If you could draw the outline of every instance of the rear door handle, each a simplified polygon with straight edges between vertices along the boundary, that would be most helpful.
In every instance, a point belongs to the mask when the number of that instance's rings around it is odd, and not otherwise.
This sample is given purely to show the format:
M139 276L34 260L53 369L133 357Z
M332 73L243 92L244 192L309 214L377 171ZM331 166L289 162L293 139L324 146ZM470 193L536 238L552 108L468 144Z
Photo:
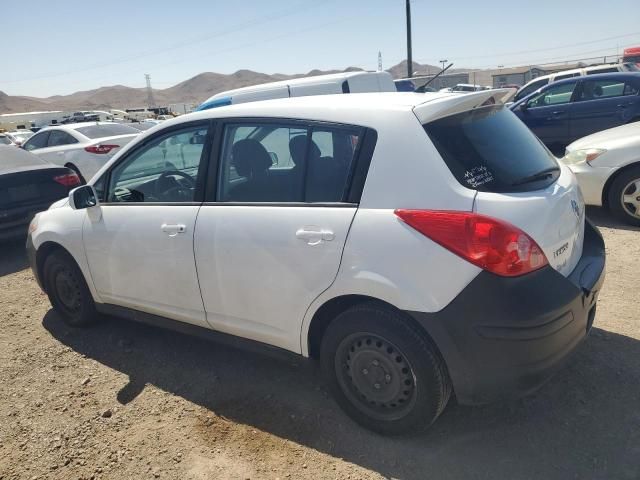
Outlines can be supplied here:
M335 236L334 232L330 230L326 229L321 229L318 227L307 226L309 227L304 227L296 231L296 236L298 239L305 240L307 244L311 245L315 245L319 244L323 241L330 241L334 240Z
M162 232L166 233L167 234L171 237L175 236L186 231L186 225L182 224L162 224L161 228Z

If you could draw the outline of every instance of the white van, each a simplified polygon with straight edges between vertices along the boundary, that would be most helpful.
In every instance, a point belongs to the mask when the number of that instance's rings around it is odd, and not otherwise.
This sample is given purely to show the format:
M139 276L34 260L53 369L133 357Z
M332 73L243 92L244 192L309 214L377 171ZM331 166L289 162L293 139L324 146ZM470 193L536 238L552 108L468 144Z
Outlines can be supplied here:
M227 105L272 99L320 95L352 93L379 92L397 92L392 76L387 72L362 72L358 71L315 76L268 83L235 89L219 93L209 98L195 110L200 111Z
M606 64L561 71L546 75L537 77L519 89L512 101L515 102L530 94L549 83L573 77L605 73L612 73L633 71L637 71L637 67L626 63L619 63L615 64Z

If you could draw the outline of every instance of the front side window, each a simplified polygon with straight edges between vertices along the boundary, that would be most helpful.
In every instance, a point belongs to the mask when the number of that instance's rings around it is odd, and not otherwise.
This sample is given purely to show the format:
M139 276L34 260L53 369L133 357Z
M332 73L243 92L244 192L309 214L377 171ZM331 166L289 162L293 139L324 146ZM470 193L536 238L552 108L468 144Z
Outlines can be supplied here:
M624 96L625 85L624 81L616 80L589 80L584 82L578 100L581 101L598 100L596 99Z
M53 130L50 134L48 141L48 146L51 147L60 146L78 143L76 139L66 132L58 130Z
M247 124L227 124L224 132L217 200L225 202L319 202L324 203L343 202L346 195L350 175L361 136L360 128L344 127L306 126L265 123Z
M47 144L50 132L46 130L46 132L37 133L28 140L24 145L24 150L31 151L47 147Z
M196 181L208 131L206 127L198 126L186 128L158 138L129 156L111 170L108 192L108 203L132 202L193 202L195 198Z
M531 108L565 104L570 102L575 88L578 82L573 81L571 82L549 87L548 89L534 96L528 101L527 106Z

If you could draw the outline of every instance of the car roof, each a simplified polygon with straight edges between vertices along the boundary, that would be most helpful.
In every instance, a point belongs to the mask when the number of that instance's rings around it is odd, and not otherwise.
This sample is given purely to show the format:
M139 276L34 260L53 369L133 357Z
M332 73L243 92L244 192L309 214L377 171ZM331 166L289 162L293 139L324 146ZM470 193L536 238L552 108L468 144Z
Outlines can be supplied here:
M610 73L593 74L586 76L578 76L570 78L559 80L548 84L544 87L545 89L550 87L564 84L569 83L573 81L582 81L598 79L636 79L640 80L640 72L614 72Z

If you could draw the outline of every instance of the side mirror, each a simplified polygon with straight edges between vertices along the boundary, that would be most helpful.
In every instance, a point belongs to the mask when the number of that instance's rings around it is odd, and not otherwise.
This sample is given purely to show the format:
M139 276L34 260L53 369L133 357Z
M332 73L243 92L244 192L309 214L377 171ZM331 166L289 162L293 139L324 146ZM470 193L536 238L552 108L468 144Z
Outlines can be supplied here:
M524 111L528 109L528 103L527 101L520 103L519 107L521 111Z
M77 210L85 209L99 205L97 195L94 189L91 185L83 185L72 190L69 194L69 204L72 209Z

